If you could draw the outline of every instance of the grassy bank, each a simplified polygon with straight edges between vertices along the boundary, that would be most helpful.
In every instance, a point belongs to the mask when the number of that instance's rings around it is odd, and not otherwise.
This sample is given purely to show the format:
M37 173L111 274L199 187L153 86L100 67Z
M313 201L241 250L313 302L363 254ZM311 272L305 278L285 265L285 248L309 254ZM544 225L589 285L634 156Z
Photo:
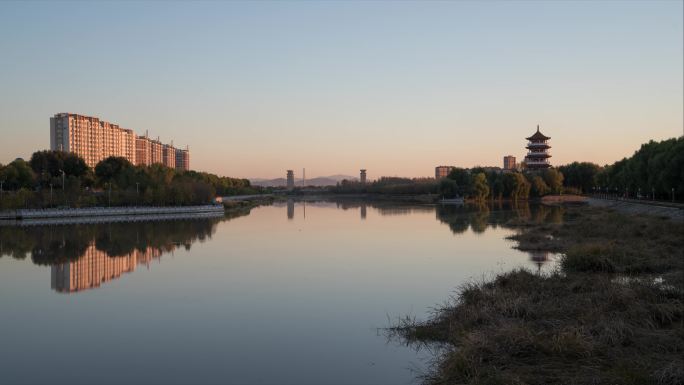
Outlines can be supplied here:
M556 251L564 254L558 271L550 275L540 275L521 270L500 275L492 281L466 284L447 305L436 311L432 319L419 323L406 319L391 330L412 344L440 344L446 348L434 370L425 380L430 384L682 384L684 378L684 225L664 218L628 215L585 206L567 208L563 223L553 224L521 220L509 223L520 230L512 239L517 240L519 249Z

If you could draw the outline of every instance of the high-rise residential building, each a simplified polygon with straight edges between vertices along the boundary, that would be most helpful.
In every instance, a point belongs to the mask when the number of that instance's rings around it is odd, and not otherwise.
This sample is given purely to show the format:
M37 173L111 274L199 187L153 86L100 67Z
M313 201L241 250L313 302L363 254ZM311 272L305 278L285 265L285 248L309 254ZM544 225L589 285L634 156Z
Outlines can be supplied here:
M551 148L547 142L550 138L541 133L539 129L539 125L537 125L537 131L531 136L527 138L528 142L526 147L528 152L525 158L525 167L532 170L549 168L551 165L548 160L551 156L547 150Z
M175 166L177 170L187 171L190 170L190 156L189 149L188 148L184 149L175 149L176 158L175 162Z
M151 150L151 142L149 138L145 135L136 137L136 152L135 165L152 165Z
M360 182L363 184L367 183L366 182L366 169L361 169L360 172Z
M135 158L135 135L132 130L124 129L115 124L99 120L99 118L95 117L66 113L60 113L50 118L50 149L75 153L84 159L89 166L93 167L100 161L110 156L117 156L131 159Z
M138 136L131 130L120 127L116 124L100 120L100 118L70 113L59 113L50 118L50 150L72 152L83 158L88 166L94 167L103 159L113 156L125 158L135 165L148 165L159 163L172 168L176 167L176 153L172 146L163 144L158 140L152 140L146 135ZM185 157L189 167L189 152ZM165 159L164 151L168 151Z
M295 185L294 176L294 171L292 170L287 170L287 175L286 173L287 179L287 188L289 189L293 189Z
M435 167L435 179L439 179L447 177L448 175L454 168L453 166L439 166Z
M515 156L508 155L503 157L503 169L506 170L514 170L516 167L516 160Z
M163 152L163 144L159 141L158 137L156 140L150 140L150 142L151 156L150 154L152 164L163 164L163 156L162 158Z
M176 169L176 149L171 145L164 144L162 147L162 163L167 167Z

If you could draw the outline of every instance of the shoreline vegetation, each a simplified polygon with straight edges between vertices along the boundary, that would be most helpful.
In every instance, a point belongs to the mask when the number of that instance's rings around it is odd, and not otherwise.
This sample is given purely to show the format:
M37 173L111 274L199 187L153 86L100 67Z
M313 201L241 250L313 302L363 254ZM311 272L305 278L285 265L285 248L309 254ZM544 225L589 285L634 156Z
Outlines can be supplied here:
M546 251L562 253L558 269L550 274L537 274L523 269L501 274L489 281L473 282L463 285L455 296L425 321L417 321L409 317L401 319L388 330L389 335L415 347L440 347L441 352L432 371L423 378L426 384L684 384L684 224L662 217L618 212L611 209L586 205L566 206L562 221L551 223L519 218L510 220L508 224L518 230L510 239L517 242L516 248L526 251Z
M291 190L252 186L249 180L219 176L204 172L175 170L159 164L148 166L134 166L126 158L112 157L104 159L93 168L88 167L83 159L72 153L56 151L37 151L28 162L18 159L5 166L0 165L0 210L72 207L169 206L186 206L212 203L219 197L242 195L272 195L298 196L307 195L362 196L366 199L377 199L431 203L443 198L461 197L470 202L503 201L519 201L545 199L551 196L600 194L605 197L679 201L684 197L684 137L657 142L652 141L643 145L633 156L603 167L592 163L580 162L542 170L504 170L490 167L454 168L445 179L385 177L366 183L344 180L335 186L295 188Z

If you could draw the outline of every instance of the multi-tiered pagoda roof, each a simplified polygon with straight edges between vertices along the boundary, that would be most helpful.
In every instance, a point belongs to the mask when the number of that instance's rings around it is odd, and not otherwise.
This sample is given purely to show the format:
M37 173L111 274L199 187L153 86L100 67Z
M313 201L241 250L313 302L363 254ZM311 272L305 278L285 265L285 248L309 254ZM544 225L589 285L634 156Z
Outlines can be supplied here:
M551 166L548 160L551 156L548 151L551 147L547 142L550 138L540 132L539 125L537 125L537 131L531 136L526 138L528 142L527 146L528 152L525 158L525 164L528 169L543 169L551 167Z

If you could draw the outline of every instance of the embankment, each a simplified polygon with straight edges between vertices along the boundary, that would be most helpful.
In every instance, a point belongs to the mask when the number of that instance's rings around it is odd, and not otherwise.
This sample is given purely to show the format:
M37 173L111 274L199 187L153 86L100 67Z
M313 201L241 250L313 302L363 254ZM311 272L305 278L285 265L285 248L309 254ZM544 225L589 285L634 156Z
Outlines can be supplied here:
M390 335L419 346L436 344L446 348L434 368L423 380L429 384L684 384L684 257L684 224L666 218L646 215L630 215L612 210L585 205L566 208L563 223L540 223L519 219L511 223L520 229L512 238L522 248L529 250L554 250L563 253L559 271L546 276L522 270L502 274L491 281L473 282L462 287L450 303L437 310L432 318L421 322L406 318L390 329Z
M200 206L155 207L105 207L83 208L47 209L23 209L11 210L0 213L0 220L21 220L79 218L110 217L145 216L160 215L196 214L211 213L222 213L224 209L221 205L202 205Z

